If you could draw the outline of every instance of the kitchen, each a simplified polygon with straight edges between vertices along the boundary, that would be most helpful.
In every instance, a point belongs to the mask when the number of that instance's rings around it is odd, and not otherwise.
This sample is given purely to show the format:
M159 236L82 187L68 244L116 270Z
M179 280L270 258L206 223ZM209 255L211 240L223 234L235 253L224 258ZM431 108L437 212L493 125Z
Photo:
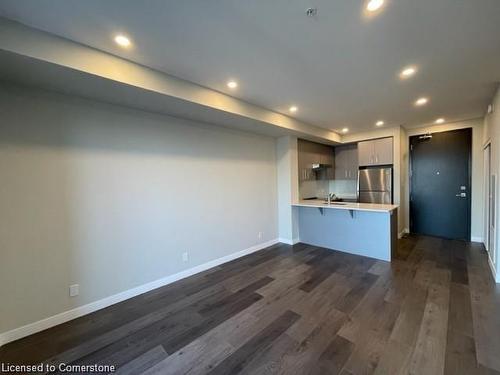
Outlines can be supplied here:
M298 231L301 242L383 260L390 261L397 243L397 212L398 206L394 204L393 189L393 137L385 137L352 143L333 146L317 143L301 139L297 139L298 191L298 200L292 204L297 212Z

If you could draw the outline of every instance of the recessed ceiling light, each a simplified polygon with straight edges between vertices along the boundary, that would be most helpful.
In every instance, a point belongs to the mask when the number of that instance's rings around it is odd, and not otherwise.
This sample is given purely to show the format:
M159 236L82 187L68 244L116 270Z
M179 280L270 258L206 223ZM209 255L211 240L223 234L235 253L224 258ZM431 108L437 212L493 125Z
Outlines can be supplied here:
M344 128L340 131L342 131L342 133L346 133L350 130L347 128L348 127Z
M129 47L131 44L131 42L129 38L123 35L116 35L114 39L116 43L122 47Z
M411 66L404 68L400 73L400 78L404 79L408 78L412 76L416 73L417 69L413 66Z
M232 89L234 89L238 87L238 83L236 81L232 80L231 80L227 82L227 86Z
M422 106L428 103L428 98L423 97L421 98L420 98L415 101L415 105L418 106Z
M297 112L298 108L297 106L291 106L289 109L289 111L293 113Z
M377 121L375 125L378 127L383 126L384 125L384 121Z
M366 8L367 10L371 12L373 12L381 8L384 3L384 0L371 0L367 3Z
M434 122L437 124L443 124L445 121L445 119L443 118L439 118Z

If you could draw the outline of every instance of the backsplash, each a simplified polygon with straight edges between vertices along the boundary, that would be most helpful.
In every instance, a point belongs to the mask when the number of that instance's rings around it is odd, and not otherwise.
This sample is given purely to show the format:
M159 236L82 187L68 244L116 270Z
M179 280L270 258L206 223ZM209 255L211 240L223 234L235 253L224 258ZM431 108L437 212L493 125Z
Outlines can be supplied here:
M342 198L356 198L357 192L357 180L329 180L329 192L333 193Z
M356 198L357 190L357 181L353 180L316 180L314 181L303 181L299 183L299 191L300 199L315 197L322 198L326 198L328 193L333 193L342 198Z
M331 181L325 180L315 180L311 181L303 181L299 183L299 193L300 199L315 197L322 198L326 198L329 191L329 182Z

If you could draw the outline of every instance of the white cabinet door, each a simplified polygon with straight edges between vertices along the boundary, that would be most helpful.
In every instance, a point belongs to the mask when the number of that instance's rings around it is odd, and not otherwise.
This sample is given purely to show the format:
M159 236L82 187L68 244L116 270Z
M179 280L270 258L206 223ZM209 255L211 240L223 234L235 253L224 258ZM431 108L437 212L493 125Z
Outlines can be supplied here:
M374 153L375 165L384 165L393 164L393 137L383 138L375 140Z
M374 156L375 152L374 145L374 141L363 141L358 143L358 162L360 166L366 166L373 165L375 160Z

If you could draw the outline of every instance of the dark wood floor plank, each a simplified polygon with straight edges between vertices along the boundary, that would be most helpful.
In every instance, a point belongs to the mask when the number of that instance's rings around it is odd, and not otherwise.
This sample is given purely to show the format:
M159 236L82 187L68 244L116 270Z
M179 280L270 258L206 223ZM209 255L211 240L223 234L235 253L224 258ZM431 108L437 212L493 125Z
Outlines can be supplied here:
M303 283L299 288L300 289L306 292L310 292L311 291L318 285L331 275L332 272L324 268L319 268L312 271L308 280Z
M411 362L410 371L413 373L438 374L442 374L444 370L448 321L449 297L449 292L448 288L439 286L430 286L429 292L422 322Z
M269 349L258 353L249 361L239 374L242 375L270 375L279 373L285 354L297 346L297 342L290 337L287 333L284 333L274 341Z
M450 329L447 336L446 352L444 374L449 375L465 375L477 373L479 371L476 359L475 344L473 338L465 335L457 331Z
M186 309L164 319L155 322L140 329L134 331L124 337L118 336L112 339L105 345L100 345L93 348L88 346L74 348L81 351L76 353L76 359L57 358L56 361L62 361L68 363L72 362L75 364L87 365L96 363L110 365L121 366L128 362L132 359L142 355L157 346L160 346L165 338L181 334L194 324L199 324L203 319L197 312L190 309Z
M422 321L426 304L428 291L427 288L423 288L417 285L415 285L409 292L402 304L400 309L400 313L397 319L393 330L391 334L391 339L399 343L412 347L415 345Z
M358 334L355 341L351 341L355 344L355 348L344 367L353 373L373 374L380 360L384 353L385 349L399 312L399 306L383 301L378 310L373 311L373 316L370 323L361 325L362 329Z
M474 337L473 326L473 321L471 305L471 297L469 287L463 284L451 283L450 286L450 301L448 323L448 328L455 331L472 338Z
M157 346L129 362L118 368L115 374L120 375L133 375L141 373L145 371L155 365L159 362L166 358L168 355L162 346Z
M251 294L234 300L219 308L215 314L204 320L199 321L198 323L193 325L186 330L179 334L168 337L162 344L169 354L175 352L203 334L214 328L232 316L245 309L262 298L259 294L253 293Z
M338 300L335 305L337 309L345 313L349 313L353 311L378 278L379 277L370 273L366 273L359 277L354 278L348 282L353 284L352 289Z
M222 375L226 374L231 375L239 372L257 355L267 350L278 337L282 334L294 323L301 317L299 315L291 311L286 311L286 312L265 328L244 345L214 368L208 373Z
M390 263L303 244L292 245L278 244L75 320L7 345L0 348L0 361L25 364L46 361L79 364L115 364L119 373L175 374L237 373L252 374L456 374L500 374L500 289L491 278L486 252L479 244L413 235L408 235L399 241L398 250Z
M279 364L277 373L282 374L306 374L316 367L319 358L340 328L345 322L347 318L345 314L333 308L325 318L320 322L316 326L309 334L309 335L294 347L289 349L281 358L281 363Z
M312 372L315 374L326 374L333 375L340 374L346 362L350 356L354 348L354 344L343 338L336 335L332 341L327 347L324 352L320 355L317 366Z
M231 294L217 301L206 303L199 309L197 310L201 315L205 316L216 313L220 308L229 304L236 299L247 295L257 290L273 281L274 279L268 276L262 278L235 292L234 294Z

